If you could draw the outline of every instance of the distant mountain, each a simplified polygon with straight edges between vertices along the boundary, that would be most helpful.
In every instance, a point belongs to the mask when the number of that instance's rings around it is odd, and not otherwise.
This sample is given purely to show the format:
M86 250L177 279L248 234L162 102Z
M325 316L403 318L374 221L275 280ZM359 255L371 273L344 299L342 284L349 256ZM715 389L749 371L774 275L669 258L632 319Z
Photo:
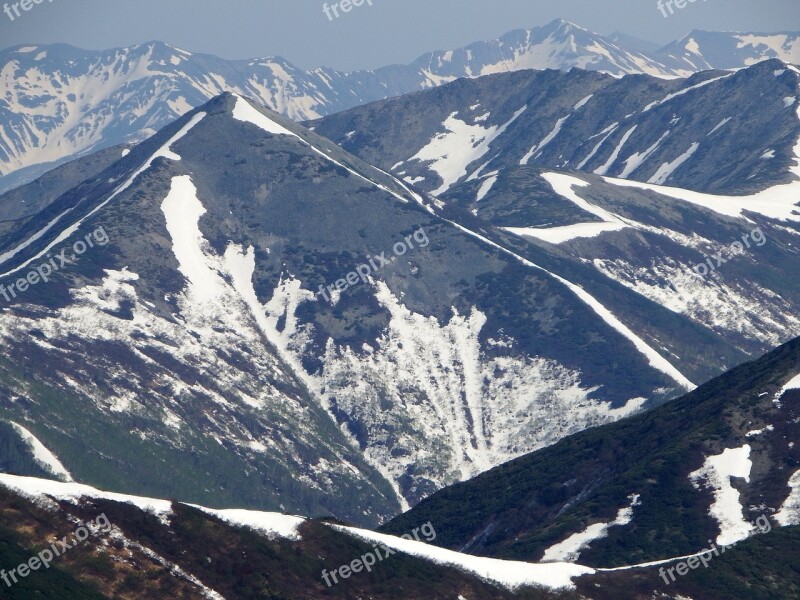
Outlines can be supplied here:
M655 303L558 250L539 248L457 206L424 195L292 121L229 94L218 97L132 149L111 165L38 209L4 224L0 245L1 338L8 346L0 362L0 418L27 428L76 480L114 490L213 505L233 505L272 510L280 507L311 516L332 515L361 524L375 524L443 487L582 430L658 404L746 359L747 354L715 331ZM72 178L102 167L106 157L64 166L53 182L29 185L6 196L16 206L44 189L51 197ZM73 263L47 273L49 282L27 285L19 279L90 235L98 243ZM196 472L203 472L204 486L196 486Z
M340 72L324 67L303 72L281 57L228 61L207 55L190 53L159 42L104 51L87 51L64 45L17 46L0 52L0 183L0 192L31 181L47 170L75 156L121 144L141 141L178 117L224 91L239 93L294 119L311 119L377 100L429 88L461 78L524 69L585 69L609 73L615 76L643 73L660 77L683 77L707 68L743 67L761 59L775 57L794 62L800 44L792 45L794 37L783 35L696 34L695 38L709 47L709 58L693 54L694 44L684 38L681 47L651 54L642 51L642 43L618 35L607 38L560 19L542 27L511 32L500 39L472 44L466 48L428 53L409 65L394 65L371 71Z
M435 89L365 105L308 123L316 131L372 163L391 170L415 186L443 197L457 186L486 176L528 166L571 170L716 194L740 195L794 180L795 146L800 136L800 69L772 59L736 72L707 71L686 79L668 80L646 77L617 78L593 72L520 72L476 79L466 79Z
M666 61L672 64L693 70L724 69L734 69L755 64L766 59L775 59L800 66L800 32L762 33L740 33L694 30L689 34L659 50L656 55Z
M514 234L540 250L568 256L645 297L716 331L741 351L756 356L800 334L800 276L796 238L800 229L800 70L773 59L733 73L706 72L685 80L668 81L643 77L614 78L593 72L520 72L459 81L434 89L356 108L309 123L315 131L339 143L345 149L436 196L448 206L470 211L476 218Z
M434 544L478 555L528 561L569 561L594 567L618 567L598 577L579 582L579 591L593 598L797 598L797 554L792 548L800 532L800 449L795 442L800 434L800 340L794 340L756 361L738 367L684 397L649 412L579 434L435 494L381 529L389 533L403 532L413 523L434 521L441 532ZM658 569L673 567L697 552L718 548L703 557L714 563L666 585ZM770 564L755 577L746 565L759 550L768 552Z

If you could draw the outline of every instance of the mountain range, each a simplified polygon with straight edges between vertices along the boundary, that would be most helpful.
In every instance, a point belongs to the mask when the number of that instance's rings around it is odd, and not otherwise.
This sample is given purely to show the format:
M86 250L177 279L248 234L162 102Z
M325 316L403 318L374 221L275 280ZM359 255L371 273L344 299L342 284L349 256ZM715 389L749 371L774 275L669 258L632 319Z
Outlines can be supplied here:
M436 491L587 428L657 405L799 334L796 253L800 71L774 59L734 73L708 72L677 80L576 71L522 71L469 79L356 108L300 125L239 95L222 94L139 144L113 148L68 163L0 198L0 268L6 305L0 316L0 336L7 340L4 416L52 450L76 479L108 489L220 506L235 502L246 507L335 516L371 526ZM31 288L18 282L78 233L101 232L107 241ZM208 485L198 490L185 470L186 464L202 465ZM85 437L80 431L105 429L110 434ZM741 240L742 253L727 254L731 244ZM25 385L33 369L40 387Z
M797 207L800 154L799 69L772 59L733 73L709 71L687 79L669 80L635 76L619 79L591 72L528 71L463 80L429 91L374 103L308 123L315 131L339 143L343 148L440 198L449 208L456 206L546 252L567 256L647 298L715 331L744 353L760 354L800 334L796 239L800 214ZM731 244L748 244L741 254L731 252Z
M613 420L673 396L746 356L713 333L572 261L540 251L509 234L476 222L467 210L459 217L475 230L438 213L436 202L310 131L233 95L222 95L131 150L104 171L53 198L40 212L5 223L0 267L6 287L62 248L74 231L102 231L110 242L51 275L49 282L9 298L0 320L0 335L13 346L5 357L5 417L27 428L60 458L77 479L103 487L210 504L233 501L259 508L277 508L289 489L303 503L290 509L372 524L438 489L589 426ZM183 460L203 465L208 487L192 488ZM320 495L353 497L353 488L364 491L351 505L318 505ZM41 387L29 388L20 366L36 369ZM33 183L9 195L15 201L39 191ZM364 277L349 278L371 264ZM247 483L262 477L267 487ZM132 461L130 446L141 448Z
M142 141L175 119L224 91L240 94L296 120L311 119L374 101L441 85L459 78L526 69L585 69L620 76L628 74L646 74L667 78L684 77L702 70L740 68L771 57L800 64L800 34L739 34L696 31L658 52L645 52L640 43L618 34L607 38L559 19L545 26L511 32L499 39L472 44L466 48L428 53L409 65L393 65L371 71L342 72L323 67L305 71L278 57L231 61L189 52L158 42L104 51L87 51L65 45L14 46L0 53L0 192L32 180L67 159L121 144Z
M132 598L480 598L684 600L795 598L800 586L793 554L800 524L796 402L800 397L800 71L795 34L724 34L696 32L659 51L619 33L605 38L560 20L547 26L372 72L299 71L282 59L230 62L158 44L94 53L63 46L20 47L2 52L4 99L0 104L0 186L0 291L0 563L16 565L52 535L68 535L70 526L103 512L114 526L45 574L12 589L19 597ZM330 587L323 577L382 545L396 551L384 566ZM663 573L702 556L715 564L668 582ZM401 538L426 524L437 533L424 541ZM709 545L731 549L709 558Z
M679 399L644 414L579 434L437 493L374 533L332 521L245 510L219 510L150 498L110 493L84 485L0 474L0 559L4 577L18 579L12 567L38 555L54 566L14 585L15 597L126 598L177 596L182 598L308 600L319 598L442 599L613 600L680 599L789 600L796 598L800 585L794 558L800 528L800 458L796 445L800 392L800 338L727 373ZM48 558L43 550L54 536L72 548ZM88 540L76 544L82 524L91 524Z
M793 545L800 530L800 456L796 445L800 391L800 339L796 339L753 362L738 367L684 397L649 412L580 434L433 495L415 508L386 525L382 531L398 534L415 522L433 521L444 533L432 543L482 556L541 563L565 561L597 568L605 575L578 583L579 591L592 598L778 598L795 598L800 588ZM688 557L716 547L705 558L702 568L686 577L662 576L663 568L677 565ZM758 574L751 573L747 565L757 565Z

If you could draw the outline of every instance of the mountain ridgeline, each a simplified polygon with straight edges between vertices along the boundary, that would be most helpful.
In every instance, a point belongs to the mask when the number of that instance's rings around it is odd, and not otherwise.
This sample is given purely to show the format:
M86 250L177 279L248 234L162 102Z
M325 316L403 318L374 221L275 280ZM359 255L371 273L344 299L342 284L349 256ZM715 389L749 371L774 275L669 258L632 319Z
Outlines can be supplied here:
M30 181L57 165L75 157L125 143L140 142L174 120L225 91L243 95L294 119L313 119L374 101L434 87L461 78L528 69L582 69L614 75L643 74L664 78L685 77L703 70L741 68L767 58L800 63L798 34L739 34L696 31L660 51L647 50L625 36L604 37L567 21L558 20L541 27L510 32L499 39L476 43L464 48L426 53L411 64L348 72L322 67L304 71L281 57L229 61L156 42L104 51L88 51L61 44L16 46L0 52L0 69L4 96L0 104L0 192Z
M28 426L77 478L105 488L217 505L236 503L259 508L286 508L317 516L330 514L359 523L375 523L430 493L572 433L662 402L746 356L715 334L562 256L542 251L463 213L464 226L440 214L435 202L307 130L232 95L223 95L131 150L103 172L59 196L37 214L8 223L3 240L3 281L8 285L60 250L72 231L90 232L102 227L110 242L10 300L0 318L0 336L15 343L3 359L4 417ZM342 290L336 283L371 261L376 270ZM200 465L208 480L203 490L191 485L186 464ZM26 386L22 364L37 371L35 387ZM688 357L674 363L655 347L673 347L670 355Z

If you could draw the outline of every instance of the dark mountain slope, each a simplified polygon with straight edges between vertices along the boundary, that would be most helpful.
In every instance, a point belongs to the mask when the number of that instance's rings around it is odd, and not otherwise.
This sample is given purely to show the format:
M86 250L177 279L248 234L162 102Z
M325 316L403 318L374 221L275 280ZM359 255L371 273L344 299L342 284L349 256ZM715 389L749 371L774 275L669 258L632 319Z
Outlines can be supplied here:
M469 481L440 491L382 528L393 533L422 518L437 523L443 532L436 543L481 555L530 560L541 559L546 550L595 523L613 522L623 507L631 505L630 521L609 526L605 535L588 540L586 547L576 548L580 564L619 566L687 555L707 546L709 538L725 545L754 532L737 528L737 518L745 525L765 515L772 526L798 524L796 497L800 452L793 441L798 439L800 340L795 340L754 362L742 365L679 399L641 415L574 435L551 447L510 462ZM714 465L723 465L737 475L731 480L718 470L717 490L730 489L727 507L714 506ZM714 514L725 514L728 521L723 525ZM552 550L547 556L560 555Z

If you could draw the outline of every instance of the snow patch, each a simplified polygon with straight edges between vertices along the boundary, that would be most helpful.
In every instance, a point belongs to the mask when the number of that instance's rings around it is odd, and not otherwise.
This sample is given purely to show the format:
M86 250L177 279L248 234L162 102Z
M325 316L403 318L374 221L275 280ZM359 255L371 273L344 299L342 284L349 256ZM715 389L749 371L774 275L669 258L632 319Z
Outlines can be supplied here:
M790 487L790 495L783 503L780 510L774 516L775 520L782 526L795 526L800 525L800 470L797 470L790 478L787 485Z
M478 202L484 199L489 192L497 181L499 176L495 175L486 178L482 183L478 191L476 199Z
M189 280L191 293L194 299L203 302L213 300L220 295L220 278L208 265L205 255L206 251L204 247L205 241L199 227L199 218L207 212L197 197L197 191L188 174L172 178L170 192L160 206L166 218L166 226L173 243L173 252L179 264L179 271Z
M365 530L334 525L328 525L336 530L376 545L380 544L408 555L427 560L439 565L454 567L473 574L483 579L503 586L513 591L523 586L535 586L556 589L573 588L572 579L583 575L596 573L595 569L565 562L541 564L486 558L463 554L424 543Z
M558 244L578 238L594 237L609 231L617 231L630 226L619 217L586 201L575 192L575 188L582 187L589 187L589 183L575 177L554 173L544 173L541 177L548 182L556 193L572 202L581 209L600 218L602 222L591 222L548 228L519 228L507 227L503 229L517 235L534 237L553 244Z
M741 478L749 483L752 464L750 457L751 448L748 443L740 448L726 449L720 454L707 457L701 468L689 474L689 478L696 489L701 489L700 481L704 481L706 488L713 490L715 500L710 507L709 514L719 523L720 533L716 539L717 544L723 546L732 544L747 538L754 530L753 526L744 518L739 491L734 488L731 482L732 477Z
M22 426L14 422L9 422L28 446L32 452L34 460L38 465L64 482L72 482L73 478L57 457L49 450L28 430Z
M594 95L595 94L590 94L584 98L576 104L573 108L574 111L577 111L588 103Z
M593 542L606 537L611 527L628 525L632 520L634 507L640 505L639 495L635 494L629 497L631 501L630 505L619 510L615 519L607 523L598 523L590 525L583 531L573 534L563 541L545 550L542 562L557 562L561 561L573 563L578 560L582 551L588 549Z
M190 505L207 514L214 516L231 525L251 528L273 539L280 538L297 541L302 539L298 529L306 520L305 518L275 513L238 509L215 510L195 505Z
M663 163L653 176L647 182L651 184L662 185L671 177L673 173L692 157L699 147L700 144L695 142L681 156L677 157L674 161Z
M490 144L510 126L527 108L527 105L517 111L510 120L501 126L484 127L478 124L471 125L457 118L457 112L452 113L443 123L446 132L437 134L431 141L417 152L410 160L430 163L429 168L438 174L443 183L439 188L433 191L433 195L439 195L445 192L455 183L467 174L467 167L484 156L489 152Z
M774 425L767 425L764 429L752 430L746 433L744 437L755 437L761 435L766 432L774 431Z
M525 156L521 159L519 164L523 166L527 165L531 157L536 153L542 150L559 135L564 123L572 116L571 114L559 119L558 119L552 131L543 139L537 144L533 146Z
M635 125L625 133L617 146L605 164L594 171L595 174L602 175L606 175L608 171L618 158L624 146L639 125Z
M721 128L733 119L730 117L726 118L725 118L707 134L707 138L708 137L712 135Z

